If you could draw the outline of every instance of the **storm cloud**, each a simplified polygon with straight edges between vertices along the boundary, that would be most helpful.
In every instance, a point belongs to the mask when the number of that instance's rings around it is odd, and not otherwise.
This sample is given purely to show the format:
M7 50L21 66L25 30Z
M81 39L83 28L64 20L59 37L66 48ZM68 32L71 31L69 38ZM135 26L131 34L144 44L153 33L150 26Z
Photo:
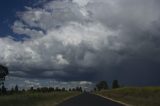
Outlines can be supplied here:
M27 10L17 12L18 19L14 22L11 28L15 34L28 36L21 41L14 40L17 38L7 37L0 38L0 63L8 66L10 70L10 74L15 77L38 78L52 78L56 80L67 81L83 80L94 81L104 79L109 80L118 79L126 84L129 83L137 85L142 84L151 84L155 85L160 84L159 72L160 66L160 18L160 2L157 0L52 0L54 1L42 2L41 6L35 7L25 7Z

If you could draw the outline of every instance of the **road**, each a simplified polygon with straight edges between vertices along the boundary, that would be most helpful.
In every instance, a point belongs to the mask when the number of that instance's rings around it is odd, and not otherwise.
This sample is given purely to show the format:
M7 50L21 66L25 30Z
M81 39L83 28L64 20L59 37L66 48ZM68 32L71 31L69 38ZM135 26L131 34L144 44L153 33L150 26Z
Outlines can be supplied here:
M124 106L124 105L116 103L107 99L103 98L99 96L97 96L93 94L87 93L82 94L80 95L65 101L57 106Z

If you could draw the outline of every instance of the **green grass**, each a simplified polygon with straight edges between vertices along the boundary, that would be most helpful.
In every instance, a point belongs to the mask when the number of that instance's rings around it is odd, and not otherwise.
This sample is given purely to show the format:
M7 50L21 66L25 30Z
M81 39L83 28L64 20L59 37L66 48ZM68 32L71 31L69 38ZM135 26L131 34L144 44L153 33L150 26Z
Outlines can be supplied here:
M111 90L102 91L98 92L97 93L104 96L117 100L122 101L122 102L130 104L134 106L160 106L160 87L131 87L129 88L125 87L127 88L122 88Z
M33 93L25 92L27 93L17 94L2 96L0 96L0 106L54 106L59 103L60 103L65 100L69 98L77 95L81 93L75 92L60 92L44 93Z

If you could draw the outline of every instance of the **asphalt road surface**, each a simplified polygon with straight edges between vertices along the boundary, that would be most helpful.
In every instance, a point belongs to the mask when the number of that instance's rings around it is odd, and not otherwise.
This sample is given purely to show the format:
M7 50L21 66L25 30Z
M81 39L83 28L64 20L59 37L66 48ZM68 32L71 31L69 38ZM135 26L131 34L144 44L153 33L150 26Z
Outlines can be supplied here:
M103 98L99 96L97 96L93 94L87 93L82 94L80 95L65 101L57 106L124 106L124 105L116 103L107 99Z

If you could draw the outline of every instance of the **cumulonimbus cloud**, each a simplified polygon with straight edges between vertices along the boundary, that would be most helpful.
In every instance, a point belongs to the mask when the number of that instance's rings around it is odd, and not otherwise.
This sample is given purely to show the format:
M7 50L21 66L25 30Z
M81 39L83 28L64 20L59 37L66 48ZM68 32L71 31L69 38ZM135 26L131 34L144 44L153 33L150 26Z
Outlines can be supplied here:
M160 3L156 0L120 0L97 0L53 0L55 1L50 1L37 8L26 7L26 11L16 13L20 19L16 19L12 27L14 33L19 34L19 35L24 34L28 36L29 38L22 41L15 41L10 38L0 38L0 55L1 63L7 65L12 71L12 75L22 77L46 77L54 78L63 79L67 78L71 80L76 77L71 77L73 73L79 79L84 79L86 74L90 73L94 75L96 73L104 75L104 73L110 75L111 71L116 75L115 70L118 70L112 67L125 67L125 61L132 61L133 57L143 61L147 60L150 61L159 61L156 56L158 56L159 50L158 44L159 38L159 32L155 29L158 29L160 25L158 24L160 17L159 8L157 4ZM80 77L80 75L84 75L84 77Z

